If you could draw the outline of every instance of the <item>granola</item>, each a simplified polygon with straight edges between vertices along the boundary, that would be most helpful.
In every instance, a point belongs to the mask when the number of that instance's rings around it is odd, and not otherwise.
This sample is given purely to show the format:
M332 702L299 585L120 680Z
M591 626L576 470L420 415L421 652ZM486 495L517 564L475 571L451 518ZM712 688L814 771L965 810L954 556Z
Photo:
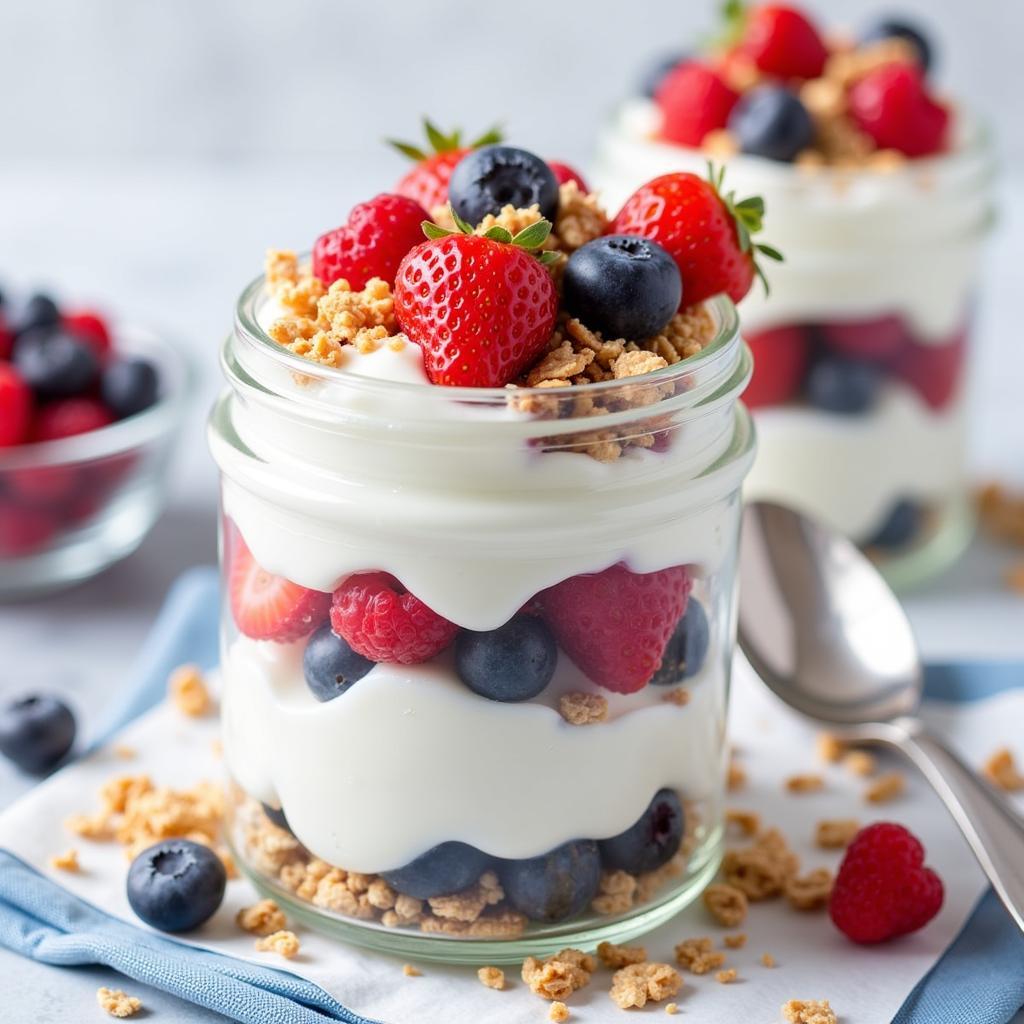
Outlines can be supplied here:
M896 771L881 776L866 790L864 795L866 800L871 803L885 803L896 799L904 793L906 785L904 776Z
M300 943L297 937L291 930L280 930L258 939L255 944L255 950L262 952L274 952L287 959L292 959L300 953Z
M493 966L485 966L478 969L477 976L480 982L486 987L496 990L503 990L505 987L505 974L501 969Z
M142 1003L139 998L127 995L123 990L113 990L107 987L100 987L97 992L97 1002L100 1008L110 1015L116 1018L128 1018L139 1012L142 1008Z
M792 908L803 911L817 910L826 907L830 896L833 884L833 875L827 868L817 868L802 876L796 876L786 879L783 889L785 897Z
M649 1002L660 1002L678 994L683 985L683 978L671 965L663 963L638 963L621 968L613 975L611 988L609 995L620 1009L643 1008Z
M571 724L580 726L598 723L608 720L608 703L605 697L598 694L578 692L571 692L560 697L559 704L559 711L563 719Z
M532 992L548 1000L563 1001L575 991L587 985L596 966L595 958L579 950L568 948L544 960L528 957L522 965L521 976Z
M744 947L747 942L747 936L744 932L724 936L723 945L729 949L739 949Z
M648 959L645 947L634 947L620 946L604 941L597 946L597 954L603 965L611 969L616 969L635 964L642 963Z
M837 1024L838 1019L831 1007L828 1000L794 1000L789 1001L781 1007L781 1012L784 1020L789 1024Z
M564 1002L556 1001L550 1005L548 1017L550 1021L555 1022L555 1024L561 1024L570 1018L570 1010Z
M81 867L76 848L70 848L60 854L52 856L49 861L51 867L55 869L71 873L80 873Z
M201 717L208 713L212 705L212 699L201 671L194 665L183 665L174 670L169 679L168 688L172 702L179 711L188 717Z
M998 788L1008 792L1015 792L1024 790L1024 776L1017 767L1012 751L1006 746L995 751L984 763L983 772L990 782Z
M728 984L734 982L737 978L737 970L734 968L729 968L716 972L715 977L716 982L723 984Z
M674 954L677 962L693 974L702 975L719 968L724 964L726 957L724 953L714 950L712 940L707 937L685 939L674 947Z
M843 758L843 765L851 774L861 777L869 777L875 774L877 767L877 761L871 753L861 750L851 750Z
M817 792L824 788L824 780L822 776L815 774L799 774L788 777L785 781L785 787L787 791L792 794L804 794L813 792Z
M285 929L287 924L285 915L275 901L271 899L264 899L252 906L243 908L236 914L236 922L241 929L257 936L265 937Z
M705 906L716 921L726 927L735 927L745 920L748 909L748 900L746 894L738 888L728 885L717 883L709 886L705 890L702 897Z
M815 841L817 846L824 849L842 849L848 846L860 828L860 823L855 819L828 819L817 822L815 833Z

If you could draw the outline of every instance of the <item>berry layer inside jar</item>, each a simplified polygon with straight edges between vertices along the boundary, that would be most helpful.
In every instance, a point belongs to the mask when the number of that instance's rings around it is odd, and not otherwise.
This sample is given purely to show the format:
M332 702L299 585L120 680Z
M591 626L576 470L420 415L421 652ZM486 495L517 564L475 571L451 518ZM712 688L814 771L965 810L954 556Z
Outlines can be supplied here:
M685 871L686 854L699 828L699 805L716 801L721 784L724 647L717 581L680 566L639 574L620 564L565 580L526 600L507 623L486 632L467 630L435 613L387 572L358 573L345 579L332 594L312 591L262 569L230 522L225 532L227 586L235 629L224 663L225 754L233 777L246 796L238 811L238 842L255 868L328 910L376 921L460 934L513 933L531 921L554 922L588 912L621 913Z
M927 533L936 508L954 492L959 481L958 453L963 443L962 400L967 331L964 325L944 337L921 339L905 317L893 314L867 318L784 324L747 334L756 367L744 400L758 415L761 448L749 491L811 505L862 543L893 552L911 546Z

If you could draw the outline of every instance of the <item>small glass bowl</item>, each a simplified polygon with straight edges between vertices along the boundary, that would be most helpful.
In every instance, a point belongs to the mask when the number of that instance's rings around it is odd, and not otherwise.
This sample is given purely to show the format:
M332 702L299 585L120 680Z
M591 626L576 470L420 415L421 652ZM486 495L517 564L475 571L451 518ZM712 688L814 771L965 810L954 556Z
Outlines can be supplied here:
M130 327L117 330L118 354L145 357L154 363L160 376L160 397L156 404L141 413L101 429L73 437L0 450L0 600L44 594L89 578L135 551L157 519L165 503L171 458L187 407L193 373L182 352L151 331Z

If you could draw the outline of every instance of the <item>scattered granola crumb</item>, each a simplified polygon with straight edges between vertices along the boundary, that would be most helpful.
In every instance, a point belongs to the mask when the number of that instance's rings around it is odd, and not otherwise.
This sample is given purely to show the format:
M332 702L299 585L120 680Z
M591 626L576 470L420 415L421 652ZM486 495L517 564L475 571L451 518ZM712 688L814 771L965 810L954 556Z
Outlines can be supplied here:
M744 947L747 942L747 936L744 932L723 936L723 943L726 948L731 949L739 949Z
M137 757L137 752L135 748L125 744L117 744L112 747L112 751L117 758L124 760L130 760Z
M576 949L568 948L544 960L527 957L522 966L521 976L532 992L546 999L561 1001L590 982L591 975L596 968L596 961L593 956Z
M737 970L734 968L729 968L727 969L718 971L715 975L716 982L723 984L728 984L737 980Z
M1002 747L994 752L986 761L983 767L983 772L990 782L998 788L1008 792L1016 792L1024 789L1024 775L1018 770L1012 751L1006 747Z
M871 753L861 750L850 750L843 759L844 766L851 774L861 777L869 777L874 775L877 769L877 760Z
M49 861L50 865L55 869L71 873L80 873L81 867L76 848L70 848L62 853L51 857Z
M819 757L827 763L837 763L847 749L847 744L833 733L827 732L818 733L816 744Z
M560 1024L568 1020L570 1016L570 1010L564 1002L556 1001L551 1004L548 1015L550 1021Z
M815 837L816 845L824 849L842 849L848 846L860 828L860 823L855 819L828 819L817 822Z
M623 967L613 975L610 997L621 1009L640 1008L646 1005L648 1001L659 1002L678 994L683 984L683 980L679 973L671 965L662 963L641 963Z
M750 901L759 901L778 896L782 891L785 880L795 874L799 866L799 860L789 847L784 837L775 829L769 829L759 836L754 844L746 848L726 850L722 865L722 873L726 882L743 892Z
M564 720L573 725L581 726L603 722L608 718L608 703L605 697L598 694L579 692L571 692L561 696L559 703L559 711Z
M721 967L724 963L726 958L724 953L713 950L712 939L706 937L686 939L674 947L675 958L679 964L694 974L701 975Z
M478 969L477 976L480 982L486 987L496 990L504 990L506 982L504 972L499 968L492 966L485 966Z
M728 791L735 791L742 788L746 784L747 778L746 773L742 766L731 760L728 766L726 783Z
M824 787L824 780L822 776L817 774L797 774L787 778L785 782L785 787L788 792L794 794L802 794L821 791Z
M196 665L183 665L174 670L170 677L168 687L172 702L179 711L189 717L201 717L209 711L212 703L208 688L201 672Z
M682 687L677 687L666 692L662 697L663 701L674 704L681 707L685 706L689 703L690 697L689 691Z
M297 937L291 930L280 930L256 941L255 946L256 950L262 952L274 952L287 959L293 959L300 952L300 943Z
M266 936L285 930L287 923L285 914L273 899L264 899L249 907L242 908L236 916L236 923L243 930L258 936Z
M738 888L725 884L717 883L708 886L705 890L702 897L705 906L718 923L731 928L741 924L746 917L748 909L748 900L746 894Z
M97 992L97 1003L106 1013L116 1018L125 1018L133 1016L143 1007L140 998L128 995L122 990L113 990L107 987L100 987Z
M745 837L755 837L760 830L761 822L760 815L756 812L737 809L727 809L725 813L725 820L727 825L735 825Z
M872 785L868 787L864 794L865 799L871 803L884 803L894 800L903 794L905 790L905 780L903 775L897 772L892 772L878 777Z
M619 969L626 966L642 963L647 959L646 949L642 947L632 947L615 945L609 942L605 941L599 944L597 948L597 956L605 966L611 969Z
M665 1012L670 1015L676 1015L679 1011L678 1004L671 1002L665 1005Z
M781 1010L784 1020L789 1024L837 1024L838 1019L827 1000L791 1000L782 1006Z
M784 894L790 905L796 910L807 911L821 909L827 905L833 884L832 872L825 868L811 870L806 876L788 878L784 884Z
M774 957L771 953L766 952L761 955L760 961L762 965L767 968L772 968L776 967L777 963Z
M422 976L422 972L413 965L407 963L403 965L403 975L410 977L418 977Z

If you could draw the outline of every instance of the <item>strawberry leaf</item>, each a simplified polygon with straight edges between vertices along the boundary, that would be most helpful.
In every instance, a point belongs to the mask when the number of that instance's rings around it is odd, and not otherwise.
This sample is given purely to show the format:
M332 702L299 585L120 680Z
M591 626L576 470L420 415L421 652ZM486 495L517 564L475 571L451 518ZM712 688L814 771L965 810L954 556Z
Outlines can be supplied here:
M500 225L494 225L486 232L483 237L506 244L513 242L513 236L507 229Z
M451 203L448 204L449 211L456 226L461 233L466 234L472 234L474 231L474 226L465 221L455 210Z
M418 147L414 145L397 140L387 139L387 144L414 161L419 162L427 159L428 154Z
M484 133L471 141L469 145L471 149L476 149L486 145L496 144L503 141L504 135L500 126L496 124Z
M539 262L546 266L550 265L558 261L560 257L560 255L557 251L545 250L537 253L537 258Z
M425 149L421 146L393 139L386 140L388 144L404 155L417 162L428 159L432 155L454 151L462 148L462 132L458 129L446 133L440 129L428 118L423 117L423 128L429 147ZM503 136L499 126L495 125L470 143L469 148L474 149L490 144L502 141Z
M511 240L512 244L528 250L540 248L548 238L552 229L551 223L544 218L519 231Z
M425 219L421 224L424 235L431 240L440 238L459 233L443 227Z

